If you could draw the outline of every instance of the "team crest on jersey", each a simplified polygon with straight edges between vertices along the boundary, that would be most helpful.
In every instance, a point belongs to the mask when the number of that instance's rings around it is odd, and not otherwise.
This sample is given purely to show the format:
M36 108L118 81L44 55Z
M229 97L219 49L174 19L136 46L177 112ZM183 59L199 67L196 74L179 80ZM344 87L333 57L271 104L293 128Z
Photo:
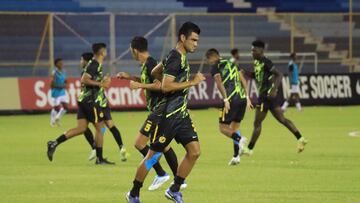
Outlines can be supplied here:
M159 142L161 143L165 143L166 139L164 136L160 136L162 137L159 137Z
M100 112L99 117L102 118L104 117L104 113L102 112Z

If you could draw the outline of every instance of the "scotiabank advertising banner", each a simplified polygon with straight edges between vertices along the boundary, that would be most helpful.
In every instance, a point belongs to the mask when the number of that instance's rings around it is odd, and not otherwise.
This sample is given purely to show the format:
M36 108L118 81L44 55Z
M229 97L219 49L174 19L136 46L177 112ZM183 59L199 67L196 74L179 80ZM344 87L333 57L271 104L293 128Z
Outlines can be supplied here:
M318 74L314 75L300 75L300 80L302 84L300 87L300 92L301 102L305 105L355 105L360 104L360 74ZM15 105L4 104L0 104L0 110L49 110L53 104L53 100L51 94L49 80L46 78L13 78L14 82L18 81L18 89L8 96L7 101ZM111 87L106 92L111 107L114 109L124 110L129 109L145 109L146 104L146 100L142 89L132 90L129 87L129 81L125 80L120 80L113 78L111 83ZM206 75L206 80L195 87L190 88L189 95L189 107L216 107L221 105L221 95L214 81L210 75ZM80 78L68 78L67 94L69 98L69 109L77 109L77 98L80 92ZM281 98L288 98L290 94L289 92L290 86L288 78L284 77L282 81L282 86L278 93ZM254 80L249 80L249 90L251 98L255 103L258 94ZM9 79L0 79L0 82L4 81Z
M18 78L19 85L19 89L21 102L21 108L24 110L46 110L50 109L53 104L53 100L51 96L50 84L49 79L39 78ZM146 102L144 94L141 89L133 90L129 89L129 81L125 80L120 80L113 78L111 83L111 87L107 90L107 94L110 105L113 108L117 108L121 109L128 108L145 108ZM67 94L69 99L69 109L77 109L77 98L80 93L80 89L81 85L79 78L68 78L67 90Z

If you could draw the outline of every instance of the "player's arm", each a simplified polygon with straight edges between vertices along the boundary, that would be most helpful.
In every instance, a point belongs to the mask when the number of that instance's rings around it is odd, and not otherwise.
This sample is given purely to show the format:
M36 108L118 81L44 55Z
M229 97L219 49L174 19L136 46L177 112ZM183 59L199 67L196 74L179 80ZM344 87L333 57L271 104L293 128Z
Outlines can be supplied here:
M283 75L282 73L273 66L271 69L271 73L272 73L274 80L273 78L273 83L271 88L270 89L268 93L269 96L273 98L276 97L277 92L279 87L280 86Z
M213 76L217 87L219 90L222 96L224 102L225 112L227 114L230 108L230 104L228 99L228 95L227 94L221 78L220 73L217 73Z
M134 81L131 81L130 84L130 88L133 89L140 89L138 88L146 89L152 91L161 91L161 82L157 80L154 80L154 82L149 84L142 83Z
M139 76L131 75L125 72L120 72L118 73L117 73L116 77L119 79L124 79L133 81L140 82L141 80Z
M101 81L92 80L92 75L93 77L96 73L97 69L96 65L92 65L92 64L87 67L85 72L82 76L81 81L82 84L89 86L96 86L106 88L108 88L110 85L111 80L109 76L105 76Z
M250 97L249 89L247 80L246 80L244 75L242 71L239 71L239 74L240 80L242 84L242 85L244 88L246 95L247 103L247 107L249 108L253 108L253 106L251 102Z
M194 86L198 84L202 81L206 79L205 78L203 74L199 72L200 73L197 73L193 79L189 81L181 82L180 83L175 81L175 76L165 74L163 77L162 84L161 88L164 93L176 91L178 91Z
M152 69L151 73L151 77L152 76L159 81L162 81L163 73L163 63L159 63Z
M241 69L240 72L242 72L243 75L250 78L254 79L255 77L255 73L254 72L243 69Z

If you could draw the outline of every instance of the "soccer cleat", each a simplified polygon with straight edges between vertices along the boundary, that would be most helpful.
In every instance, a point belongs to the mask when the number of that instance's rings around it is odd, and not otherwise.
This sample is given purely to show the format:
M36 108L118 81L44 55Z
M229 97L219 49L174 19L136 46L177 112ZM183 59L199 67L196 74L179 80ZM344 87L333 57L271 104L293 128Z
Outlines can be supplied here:
M239 155L237 156L232 158L229 163L228 165L236 165L240 163L240 156Z
M90 161L94 159L95 157L96 159L96 150L94 149L92 149L89 156L88 160Z
M115 165L115 163L107 160L106 158L101 159L97 158L95 164L98 165Z
M126 150L123 146L120 151L120 157L121 161L125 162L125 160L126 162L129 155L129 152L128 154Z
M148 189L149 191L153 191L157 189L166 182L170 179L170 175L166 173L164 176L156 176L154 180L151 185L150 185Z
M239 142L239 155L241 155L243 151L243 149L245 146L247 142L247 138L246 137L242 137L240 141Z
M170 200L171 200L176 203L183 203L182 196L181 192L173 192L169 189L167 189L165 193L165 197Z
M297 145L298 153L301 153L303 150L304 152L305 146L308 142L308 140L307 140L303 137L301 137L298 141L298 147Z
M242 150L241 155L245 155L250 156L253 154L253 150L248 148L249 147L244 147Z
M48 147L47 151L47 155L49 160L52 161L53 159L53 155L55 151L56 147L56 141L49 141L47 144L47 149Z
M129 194L131 193L129 191L126 195L126 199L128 203L140 203L140 201L139 197L133 197Z

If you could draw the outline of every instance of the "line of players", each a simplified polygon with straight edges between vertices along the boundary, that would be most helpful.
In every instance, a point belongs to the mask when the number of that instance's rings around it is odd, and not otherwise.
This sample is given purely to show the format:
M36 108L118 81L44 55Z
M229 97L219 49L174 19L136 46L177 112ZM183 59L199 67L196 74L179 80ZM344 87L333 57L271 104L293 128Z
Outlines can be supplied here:
M140 78L124 72L117 73L117 78L131 80L130 85L132 89L143 88L145 92L149 114L136 139L136 147L144 157L137 169L132 188L126 195L127 202L136 203L140 202L140 190L150 169L154 168L157 175L148 190L156 190L171 177L162 168L158 161L163 153L174 175L174 181L165 193L166 198L178 203L183 201L180 189L186 187L185 180L190 173L200 155L200 146L197 133L194 125L187 110L187 99L189 88L198 84L206 79L202 73L198 73L190 80L190 68L186 54L196 52L200 35L200 28L192 22L185 22L178 31L178 41L175 48L169 52L165 60L158 64L148 51L147 40L142 37L135 37L131 42L130 47L133 57L142 65ZM207 62L212 66L211 73L222 96L224 104L220 111L219 122L219 128L221 133L233 140L234 155L228 164L233 165L240 163L240 154L251 155L257 140L261 132L261 125L269 110L277 120L291 131L298 141L298 152L303 151L307 141L291 121L285 118L277 100L277 91L281 81L282 75L274 66L270 60L264 56L265 43L258 40L252 43L252 53L254 60L254 71L250 72L239 68L234 61L223 59L216 49L209 49L206 53ZM102 75L102 63L106 56L106 44L99 43L93 45L93 57L82 56L83 60L88 61L87 66L83 62L84 68L81 80L82 88L78 101L78 126L66 132L53 141L48 141L48 157L51 162L57 146L70 138L88 131L87 127L90 122L94 124L96 130L94 143L96 151L96 164L114 164L102 157L102 130L105 124L111 129L115 125L108 125L107 121L111 120L110 109L104 91L110 84L110 77ZM247 108L253 108L250 100L245 76L255 79L259 94L254 123L254 128L250 142L245 146L246 138L241 135L239 128ZM175 153L168 144L174 139L185 148L186 153L179 165ZM146 145L150 140L150 146ZM124 149L122 143L120 149Z

